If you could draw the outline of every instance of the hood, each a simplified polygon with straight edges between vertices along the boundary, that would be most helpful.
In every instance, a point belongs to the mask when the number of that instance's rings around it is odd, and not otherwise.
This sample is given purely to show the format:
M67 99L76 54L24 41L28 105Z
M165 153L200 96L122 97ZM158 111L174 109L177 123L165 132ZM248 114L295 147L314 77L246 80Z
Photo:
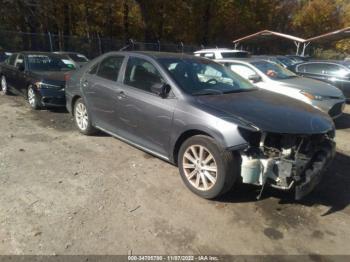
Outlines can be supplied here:
M221 95L200 96L195 99L202 107L217 111L220 117L231 119L241 119L257 127L263 131L276 133L295 134L311 134L326 133L334 129L334 125L332 119L326 114L301 101L282 95L276 93L263 90L250 91Z
M286 86L306 91L313 94L317 94L322 96L335 97L343 97L343 95L341 91L336 87L321 81L316 80L308 78L300 77L293 77L295 78L283 79L279 79L278 82L281 83Z
M70 71L34 71L33 73L35 74L37 78L39 78L44 82L48 82L63 83L64 85L65 79L65 75L70 73Z

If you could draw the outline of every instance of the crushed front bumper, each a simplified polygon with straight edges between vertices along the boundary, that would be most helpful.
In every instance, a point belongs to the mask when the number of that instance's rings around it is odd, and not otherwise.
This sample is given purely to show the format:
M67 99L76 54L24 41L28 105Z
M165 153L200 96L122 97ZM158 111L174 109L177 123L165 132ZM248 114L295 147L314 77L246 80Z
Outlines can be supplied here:
M312 191L319 184L322 179L324 172L330 164L334 157L335 157L336 151L336 146L334 142L332 142L330 152L329 150L326 154L323 150L317 155L317 159L313 162L312 167L312 168L307 170L305 173L305 177L303 182L299 182L295 187L295 199L298 200L302 199L304 197Z
M295 190L295 199L299 200L312 191L322 178L322 175L334 157L336 152L335 148L334 135L333 131L327 134L303 135L263 134L260 139L259 147L251 147L241 151L241 175L243 183L258 185L262 187L259 197L266 185L285 191Z

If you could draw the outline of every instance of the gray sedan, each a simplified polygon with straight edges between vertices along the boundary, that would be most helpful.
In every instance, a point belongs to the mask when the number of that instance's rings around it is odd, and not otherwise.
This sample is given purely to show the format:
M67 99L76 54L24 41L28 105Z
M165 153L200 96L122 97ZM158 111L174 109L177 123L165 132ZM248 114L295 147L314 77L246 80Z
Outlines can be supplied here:
M298 200L311 191L320 180L323 171L334 156L335 148L334 137L335 133L332 119L326 114L305 103L271 92L255 88L249 81L245 80L223 66L207 59L180 54L143 52L111 52L95 59L82 69L73 74L66 87L67 108L73 114L78 130L85 135L92 135L99 129L134 146L178 166L183 181L190 190L204 198L214 198L229 191L237 181L261 186L261 190L268 185L283 190L295 190L295 195Z
M255 58L240 60L227 59L218 61L226 66L236 73L249 80L258 87L264 89L291 97L309 104L329 114L333 118L339 117L342 113L345 107L346 99L341 90L334 86L323 82L308 78L301 77L273 62Z

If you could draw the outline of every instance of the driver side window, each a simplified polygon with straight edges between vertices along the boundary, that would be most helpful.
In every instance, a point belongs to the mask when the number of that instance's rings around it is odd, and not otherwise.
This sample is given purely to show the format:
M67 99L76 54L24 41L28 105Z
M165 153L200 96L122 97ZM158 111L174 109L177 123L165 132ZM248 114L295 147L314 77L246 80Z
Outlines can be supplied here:
M8 64L12 66L15 66L15 62L17 57L17 54L14 54L8 58Z
M128 61L126 70L124 84L128 85L147 92L151 92L152 85L160 83L165 83L161 75L158 71L153 64L144 59L134 57L130 57Z

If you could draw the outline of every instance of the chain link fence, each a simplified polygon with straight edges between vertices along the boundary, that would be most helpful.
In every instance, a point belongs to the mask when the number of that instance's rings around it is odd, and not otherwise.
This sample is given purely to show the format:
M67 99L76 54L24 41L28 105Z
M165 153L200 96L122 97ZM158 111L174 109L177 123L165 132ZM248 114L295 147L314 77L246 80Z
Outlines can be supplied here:
M126 42L116 38L105 38L101 37L97 34L93 34L88 37L70 36L53 34L49 33L45 34L5 31L0 31L0 50L14 52L27 50L34 51L69 51L82 53L91 58L93 58L99 55L110 51L123 50L157 51L168 52L193 53L196 50L203 48L203 46L187 45L181 43L167 43L158 41L157 43L148 43L136 41L131 38L126 44Z

